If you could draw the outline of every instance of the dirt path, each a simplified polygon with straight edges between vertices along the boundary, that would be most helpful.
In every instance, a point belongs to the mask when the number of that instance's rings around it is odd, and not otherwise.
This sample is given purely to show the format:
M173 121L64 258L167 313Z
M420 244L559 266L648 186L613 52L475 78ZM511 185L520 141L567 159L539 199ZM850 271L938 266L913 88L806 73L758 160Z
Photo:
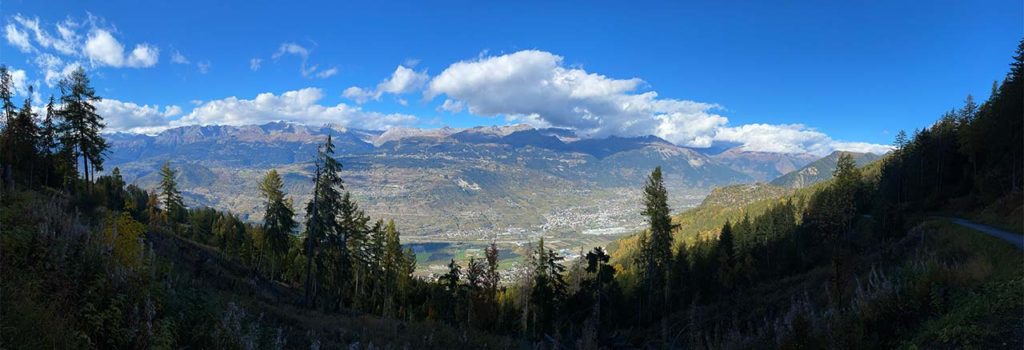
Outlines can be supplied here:
M1019 234L993 227L977 223L961 218L945 218L956 224L973 229L1006 241L1010 243L1019 249L1024 250L1024 235Z

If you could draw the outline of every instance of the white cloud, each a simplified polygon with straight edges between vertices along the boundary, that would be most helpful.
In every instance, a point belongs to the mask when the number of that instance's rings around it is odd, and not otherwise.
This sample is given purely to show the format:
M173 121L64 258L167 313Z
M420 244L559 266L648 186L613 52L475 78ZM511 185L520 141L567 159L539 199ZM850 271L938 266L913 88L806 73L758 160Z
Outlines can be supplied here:
M286 55L290 55L297 56L301 59L300 70L301 75L306 78L315 77L323 79L335 75L339 71L335 67L322 71L318 72L319 65L315 64L309 65L308 61L312 51L295 43L282 43L278 49L271 57L275 61ZM259 62L254 67L252 60L249 67L254 71L259 68Z
M8 42L9 43L17 48L21 51L27 53L31 52L35 50L29 39L28 33L21 31L14 23L10 23L5 26L5 36Z
M158 62L159 50L156 48L147 44L140 44L135 47L128 59L127 65L131 67L149 67L154 65Z
M52 35L42 27L38 18L30 18L17 14L12 18L25 30L22 32L31 32L36 43L43 48L51 48L65 55L72 55L77 54L80 36L74 31L79 25L69 19L59 23L56 25L58 33L57 37Z
M29 17L17 14L9 18L4 28L4 33L8 43L23 52L36 54L35 61L45 76L47 84L52 86L62 71L61 67L80 66L79 60L87 59L93 65L118 68L125 67L141 68L152 67L159 62L159 47L146 43L139 43L126 52L126 47L115 36L114 30L101 27L103 20L90 15L86 22L87 26L68 18L55 24L52 31L46 29L37 17ZM88 35L83 37L78 31L88 29ZM73 63L63 64L65 60Z
M170 106L166 106L164 112L162 113L164 117L171 117L179 115L183 112L180 106L174 105L168 105Z
M104 117L104 121L107 125L106 131L117 132L127 132L152 134L163 130L169 127L170 118L181 114L182 110L179 106L171 105L161 107L157 105L140 105L130 102L124 102L114 99L106 98L96 103L97 113Z
M212 67L212 63L210 61L206 60L207 61L203 61L197 62L197 67L200 73L203 74L207 74L211 68Z
M359 104L365 103L367 100L374 99L375 92L371 91L368 91L358 87L353 86L343 90L342 96L352 100Z
M177 64L190 64L190 62L187 57L184 56L184 55L177 51L176 51L172 54L171 58L171 62Z
M309 55L309 50L302 46L294 43L283 43L276 52L272 55L272 59L277 60L286 54L298 56L301 60L300 71L303 77L307 77L316 71L317 66L307 67L307 62Z
M392 75L390 79L386 80L378 85L377 90L388 93L397 94L412 92L422 87L429 78L425 71L417 72L409 68L402 66L398 66Z
M365 111L360 108L340 103L333 106L318 104L323 97L323 92L317 88L305 88L300 90L289 91L278 95L271 93L261 93L253 99L242 99L231 97L205 102L180 119L172 123L172 125L210 124L239 125L261 124L273 121L285 120L309 125L328 124L367 129L384 129L395 126L412 124L417 119L411 115L399 114L387 114Z
M718 141L735 142L742 143L745 149L753 151L785 153L810 153L822 155L838 150L883 154L891 150L889 146L857 142L847 142L835 140L823 133L799 124L772 125L768 124L749 124L736 127L727 127L719 129L714 139Z
M38 67L42 69L55 69L59 68L63 64L63 60L56 56L48 53L44 53L36 56L35 58L35 62Z
M806 152L822 154L838 149L883 152L887 146L833 140L823 133L798 125L778 125L758 124L729 127L727 118L716 113L723 109L715 104L659 97L656 91L642 91L643 80L637 78L617 79L586 71L582 68L566 66L562 57L543 51L527 50L499 56L488 56L484 52L477 59L455 62L430 81L424 94L429 100L441 95L446 97L439 109L456 112L466 107L471 114L483 116L504 116L506 120L573 129L582 135L591 137L655 135L680 145L700 148L711 146L714 141L740 142L748 149L772 152ZM350 88L347 92L354 97L370 98L376 96L363 89Z
M416 91L422 88L429 78L429 75L424 71L417 72L400 64L389 78L379 83L375 89L366 89L353 86L343 91L343 96L361 104L369 100L379 100L384 93L397 94L407 93Z
M441 107L450 110L462 103L471 113L484 116L504 115L517 119L530 119L557 127L571 128L586 136L598 137L610 135L629 136L653 134L682 145L698 147L710 146L716 127L725 123L727 119L711 112L718 107L712 104L670 99L659 99L656 92L637 92L643 81L637 78L615 79L583 70L564 66L562 57L544 51L528 50L500 56L483 57L473 60L454 63L430 81L424 96L431 99L443 93L450 101Z
M322 71L316 74L316 77L323 79L325 79L335 75L338 73L338 69L336 67L332 67L332 68Z
M124 48L122 44L114 38L112 34L105 30L97 29L92 32L86 42L84 50L85 54L92 60L109 66L118 67L122 66L124 62Z
M72 62L65 65L61 68L59 68L60 62L58 61L55 66L45 68L44 80L48 87L52 87L56 86L60 80L69 75L82 65L78 62Z
M253 71L257 71L261 68L262 59L258 58L252 58L250 61L250 69Z
M309 50L302 46L294 43L283 43L279 48L271 57L275 60L286 54L290 54L299 56L303 59L308 58L309 54Z
M158 63L159 49L148 44L144 43L136 45L129 55L125 58L124 47L113 35L110 31L103 29L93 29L86 40L83 51L92 63L114 67L132 67L139 68L150 67Z
M439 108L441 110L450 112L455 113L461 112L465 107L463 102L450 99L446 99L443 103Z
M11 69L10 67L8 71L11 78L13 87L13 91L15 95L24 96L28 97L28 79L26 71L18 69Z

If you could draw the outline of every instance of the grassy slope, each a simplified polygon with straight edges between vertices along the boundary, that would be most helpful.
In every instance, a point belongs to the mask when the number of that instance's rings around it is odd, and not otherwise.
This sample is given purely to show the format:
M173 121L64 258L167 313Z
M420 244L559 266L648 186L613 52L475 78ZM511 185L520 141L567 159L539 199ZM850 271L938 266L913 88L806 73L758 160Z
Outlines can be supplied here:
M1024 337L1021 320L1024 309L1024 253L1004 241L964 227L943 221L932 221L921 225L933 235L925 238L927 248L934 254L948 262L948 266L936 267L948 277L946 286L950 288L949 308L924 322L907 342L925 347L949 346L990 348L997 347L1021 348Z

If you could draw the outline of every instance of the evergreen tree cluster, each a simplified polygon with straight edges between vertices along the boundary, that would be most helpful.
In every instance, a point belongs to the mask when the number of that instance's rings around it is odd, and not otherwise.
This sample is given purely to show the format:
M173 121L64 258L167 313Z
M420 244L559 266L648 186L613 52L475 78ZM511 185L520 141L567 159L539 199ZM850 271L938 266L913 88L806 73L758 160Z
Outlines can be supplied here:
M947 112L932 126L914 131L910 137L902 130L897 136L892 154L884 160L878 180L878 193L877 214L882 221L880 229L895 235L906 228L907 218L922 212L945 211L968 213L990 211L1001 217L1017 217L1010 225L1018 231L1022 225L1020 207L1024 185L1024 139L1021 134L1024 127L1024 40L1019 44L1008 75L1000 82L993 82L990 98L979 106L969 94L962 107Z
M104 128L103 118L96 113L95 103L101 100L96 94L84 69L80 67L59 81L60 104L56 105L52 95L40 120L40 113L33 110L30 97L26 98L20 109L16 107L13 98L13 79L7 66L0 66L0 104L2 104L3 122L0 138L0 178L5 188L12 189L19 184L31 188L38 185L60 188L70 191L77 190L79 185L89 185L96 178L95 173L103 170L104 156L109 146L99 132ZM29 86L28 96L32 95L33 87ZM83 181L76 181L80 175Z

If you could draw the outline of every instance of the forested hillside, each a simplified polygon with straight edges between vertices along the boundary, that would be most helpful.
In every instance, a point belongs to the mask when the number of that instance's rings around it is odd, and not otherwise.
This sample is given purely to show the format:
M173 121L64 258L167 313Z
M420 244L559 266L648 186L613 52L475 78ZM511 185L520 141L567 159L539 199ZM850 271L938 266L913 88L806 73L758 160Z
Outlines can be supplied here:
M37 113L28 100L19 108L12 100L12 78L6 68L0 68L0 95L4 117L0 154L3 191L0 198L0 341L3 348L712 348L1019 348L1023 346L1024 254L1014 246L936 217L965 216L1020 233L1024 176L1024 44L1022 40L1005 79L994 85L990 98L979 105L971 98L927 128L897 136L892 153L861 169L848 153L837 157L831 179L797 191L767 186L739 186L717 190L699 209L674 217L661 166L647 174L637 209L648 228L617 243L613 252L596 246L570 262L541 238L529 248L521 275L499 274L500 253L496 244L466 261L450 260L448 272L435 279L413 278L416 255L401 244L402 217L370 218L353 198L330 134L309 155L312 176L308 202L290 201L281 175L271 170L258 184L264 220L250 223L227 211L185 206L173 164L164 161L157 192L126 184L118 167L102 177L108 146L102 136L103 116L96 113L97 93L81 67L59 83L62 94Z

